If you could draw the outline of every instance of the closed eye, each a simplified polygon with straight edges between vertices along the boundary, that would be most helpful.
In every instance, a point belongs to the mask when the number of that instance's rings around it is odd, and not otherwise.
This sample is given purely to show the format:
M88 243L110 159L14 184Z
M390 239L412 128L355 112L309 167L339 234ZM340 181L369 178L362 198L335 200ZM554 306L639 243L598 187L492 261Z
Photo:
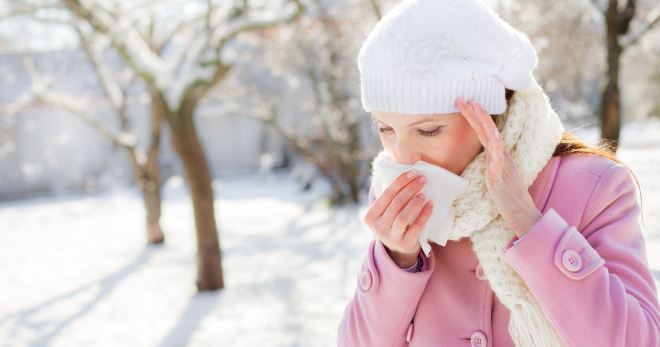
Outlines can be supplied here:
M420 135L429 137L438 135L441 131L442 126L440 126L435 129L427 131L426 130L418 129L418 132ZM379 127L379 132L384 134L392 131L394 130L390 127Z
M424 136L435 136L439 134L442 127L442 126L438 127L437 128L430 131L425 131L420 129L419 132L421 134Z

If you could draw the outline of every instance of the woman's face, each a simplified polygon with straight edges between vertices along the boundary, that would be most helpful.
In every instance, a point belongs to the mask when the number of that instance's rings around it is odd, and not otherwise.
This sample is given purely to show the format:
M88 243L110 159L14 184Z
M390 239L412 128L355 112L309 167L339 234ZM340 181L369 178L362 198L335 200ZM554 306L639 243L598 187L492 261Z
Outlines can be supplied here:
M461 174L465 168L483 148L477 135L462 114L456 113L425 115L417 115L380 112L372 112L372 116L379 132L379 136L385 151L389 153L395 161L401 164L410 165L420 160L442 167L457 175Z

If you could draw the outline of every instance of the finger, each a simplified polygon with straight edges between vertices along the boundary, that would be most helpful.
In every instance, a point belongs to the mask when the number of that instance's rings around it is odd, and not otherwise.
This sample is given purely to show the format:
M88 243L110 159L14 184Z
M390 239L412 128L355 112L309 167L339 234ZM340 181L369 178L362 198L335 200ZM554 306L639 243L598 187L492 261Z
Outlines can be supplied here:
M497 171L501 170L501 146L499 142L499 137L494 135L497 130L493 121L478 104L471 104L470 106L476 123L478 122L483 132L483 136L486 138L485 142L487 143L486 148L486 160L488 167L488 169L494 177L498 177L499 175Z
M464 116L477 135L481 143L486 150L489 146L487 138L485 136L484 131L472 113L472 112L466 104L459 100L457 103L457 107L462 115Z
M379 222L383 225L386 230L394 227L394 221L413 196L421 190L425 183L421 183L419 179L424 176L419 176L418 178L399 191L395 197L394 197L384 213L380 218Z
M405 238L409 235L415 239L413 240L418 240L420 234L427 222L430 217L433 210L433 201L428 201L424 206L422 210L414 222L410 225L408 229L404 235Z
M423 193L419 192L421 193L415 195L403 209L398 215L393 223L392 231L396 231L395 238L401 239L406 231L406 227L412 224L415 220L421 211L427 201Z
M473 105L475 110L475 114L481 119L483 124L489 135L494 139L499 139L499 132L497 128L495 123L491 117L479 103L474 103Z
M469 107L472 112L472 116L475 121L479 126L482 131L482 134L485 139L485 142L487 142L487 146L491 151L494 149L494 145L492 127L494 127L494 124L490 118L487 119L482 116L486 113L480 112L480 108L477 103L470 102Z
M516 167L512 157L510 153L508 151L504 151L504 160L512 167Z
M397 193L416 178L417 173L413 170L409 170L400 175L378 196L364 216L364 220L367 225L373 225L380 216L381 217ZM409 178L408 173L413 176Z
M486 134L489 142L492 155L492 159L497 162L502 163L503 157L503 146L500 138L498 129L490 116L477 102L473 106L474 112Z

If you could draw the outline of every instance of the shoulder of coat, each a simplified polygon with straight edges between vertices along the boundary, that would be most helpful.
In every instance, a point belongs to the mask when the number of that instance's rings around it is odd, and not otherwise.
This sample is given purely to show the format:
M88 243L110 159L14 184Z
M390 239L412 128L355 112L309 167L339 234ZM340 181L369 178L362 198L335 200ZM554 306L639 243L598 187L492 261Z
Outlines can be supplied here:
M562 155L561 159L559 171L562 176L577 178L575 177L586 174L596 177L594 178L601 178L607 171L616 166L624 166L624 165L608 158L593 154L583 153L574 153L570 154Z

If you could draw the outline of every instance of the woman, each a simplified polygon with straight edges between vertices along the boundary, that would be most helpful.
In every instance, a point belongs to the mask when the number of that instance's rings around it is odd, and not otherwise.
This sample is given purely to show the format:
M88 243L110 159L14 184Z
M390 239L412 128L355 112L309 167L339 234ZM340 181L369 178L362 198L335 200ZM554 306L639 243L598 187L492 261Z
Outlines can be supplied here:
M380 21L363 44L357 61L360 69L363 107L374 117L384 149L374 160L370 206L363 219L374 235L359 275L356 293L346 308L338 332L338 346L660 346L660 309L656 287L647 261L636 186L629 170L604 149L589 147L567 133L532 74L537 64L536 52L526 36L506 23L478 0L404 0ZM378 163L385 155L410 166L421 160L444 168L470 181L467 189L453 203L456 215L446 246L434 244L428 258L422 251L418 238L432 211L435 197L418 194L425 183L423 175L402 174L377 195L373 183L379 179Z

